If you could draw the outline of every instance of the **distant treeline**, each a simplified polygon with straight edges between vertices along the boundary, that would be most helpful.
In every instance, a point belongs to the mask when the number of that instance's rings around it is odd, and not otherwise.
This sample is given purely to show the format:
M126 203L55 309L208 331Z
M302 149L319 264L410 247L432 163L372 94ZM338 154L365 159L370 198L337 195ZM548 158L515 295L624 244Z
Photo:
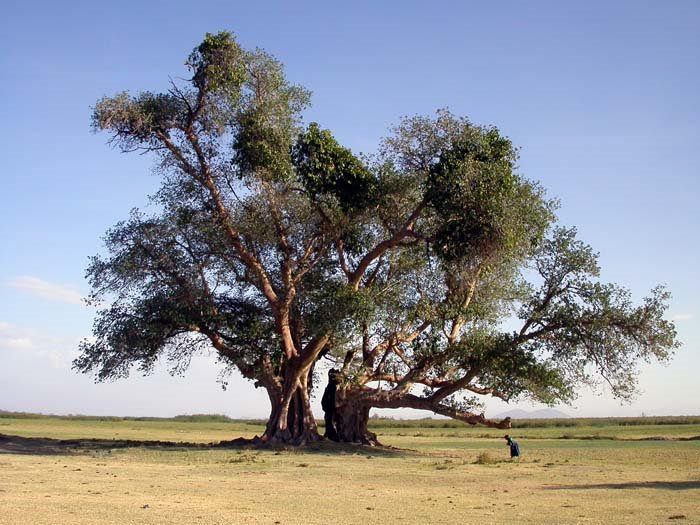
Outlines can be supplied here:
M554 419L550 420L544 419L525 419L517 421L513 426L519 428L551 427L604 426L630 426L653 425L687 425L700 424L700 416L646 416L642 417L620 417L598 418L580 418Z
M537 419L513 419L511 423L513 428L542 428L565 427L594 427L617 426L664 425L683 425L700 424L700 416L646 416L642 417L567 418ZM415 419L371 418L369 426L373 428L461 428L471 426L460 421L429 418Z
M178 415L170 418L164 417L102 416L76 415L57 415L7 411L0 410L0 418L29 419L55 418L60 419L82 421L104 421L108 422L129 421L177 422L208 422L231 423L259 425L265 425L266 421L261 419L233 419L228 416L219 414L204 414Z
M646 416L638 417L566 418L542 419L512 419L512 428L595 427L620 426L661 425L695 425L700 424L700 416ZM258 426L264 426L267 421L263 419L233 419L228 416L219 414L203 414L179 415L171 418L157 417L134 417L67 415L61 416L0 410L0 418L29 419L52 418L71 420L100 421L143 421L164 422L227 423L246 424ZM462 428L470 426L465 423L456 420L428 418L416 419L398 419L382 417L371 417L369 426L376 429L381 428ZM320 421L321 427L324 422Z

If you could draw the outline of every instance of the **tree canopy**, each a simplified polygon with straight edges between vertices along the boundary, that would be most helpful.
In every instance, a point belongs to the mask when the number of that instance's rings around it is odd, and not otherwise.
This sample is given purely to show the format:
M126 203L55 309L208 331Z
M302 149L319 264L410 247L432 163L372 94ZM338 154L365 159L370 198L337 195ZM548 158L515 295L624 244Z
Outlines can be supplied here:
M663 318L669 295L659 287L636 306L628 289L600 282L596 253L576 238L575 230L557 225L554 203L539 185L517 172L518 149L495 127L478 125L440 109L434 117L404 117L372 156L357 157L317 123L303 124L302 114L310 98L307 90L286 81L281 64L262 50L245 51L230 33L208 34L185 62L191 77L162 93L119 94L99 100L93 110L93 129L109 133L111 142L126 152L152 153L163 184L153 198L157 211L147 215L137 211L106 233L107 255L94 257L88 269L93 301L100 306L92 340L85 340L73 367L103 380L126 376L135 366L147 374L159 359L168 359L174 371L184 371L195 351L213 347L225 369L234 369L267 391L272 408L263 441L301 443L319 438L310 404L316 365L323 358L339 369L336 420L340 440L376 443L366 424L373 407L416 407L472 423L507 427L509 422L486 419L480 401L486 395L511 400L525 397L551 404L573 400L580 386L604 380L614 395L627 400L634 394L639 361L667 360L678 345L673 324Z

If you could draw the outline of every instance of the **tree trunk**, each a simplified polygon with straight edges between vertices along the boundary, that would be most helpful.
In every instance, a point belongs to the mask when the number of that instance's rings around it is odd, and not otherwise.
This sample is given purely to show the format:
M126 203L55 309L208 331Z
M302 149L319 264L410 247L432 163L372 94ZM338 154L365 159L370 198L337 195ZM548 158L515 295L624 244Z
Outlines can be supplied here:
M338 389L336 396L336 410L334 420L339 441L344 442L358 443L375 446L380 444L376 435L368 430L370 406L363 404L357 400L352 391L345 389Z
M283 389L279 391L268 391L271 402L271 412L262 441L268 444L284 444L301 445L323 439L318 433L315 418L311 409L308 388L309 377L312 372L310 368L300 369L290 363L285 367Z

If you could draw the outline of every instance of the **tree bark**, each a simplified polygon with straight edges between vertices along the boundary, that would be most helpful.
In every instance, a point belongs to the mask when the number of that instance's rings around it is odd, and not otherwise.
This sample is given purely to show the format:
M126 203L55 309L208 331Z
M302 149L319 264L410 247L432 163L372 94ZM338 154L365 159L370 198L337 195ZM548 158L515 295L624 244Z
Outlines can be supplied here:
M335 424L339 442L359 443L372 446L381 445L376 435L368 430L369 414L371 407L358 400L356 394L349 389L339 389L336 394L336 401Z
M432 400L401 392L384 391L380 392L371 389L358 387L339 388L336 394L336 403L335 424L339 440L345 442L359 443L373 446L381 445L376 435L368 429L370 408L399 408L406 407L429 411L474 425L482 425L493 428L506 429L511 427L511 418L507 417L500 421L486 419L484 415L459 410Z
M318 432L316 422L311 408L308 390L309 382L312 371L309 367L300 368L292 362L288 362L284 371L283 389L274 391L268 390L271 403L271 412L262 441L267 444L281 444L302 445L323 439Z

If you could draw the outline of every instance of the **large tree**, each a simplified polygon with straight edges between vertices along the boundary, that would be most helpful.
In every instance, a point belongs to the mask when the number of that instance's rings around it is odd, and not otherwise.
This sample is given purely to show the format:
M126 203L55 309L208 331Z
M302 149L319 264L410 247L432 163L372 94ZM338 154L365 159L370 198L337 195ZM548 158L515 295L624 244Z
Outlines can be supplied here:
M171 361L174 371L184 371L193 353L213 346L225 368L236 370L268 392L272 410L262 441L300 444L320 438L310 406L315 366L324 357L340 369L336 420L341 440L376 443L366 424L372 407L408 407L424 409L472 423L508 427L509 421L490 421L483 416L478 398L491 395L506 400L527 397L549 403L572 400L578 387L602 378L619 398L633 395L638 361L667 358L677 345L673 324L663 319L668 294L658 287L639 307L632 304L628 290L598 282L597 256L568 229L555 226L554 205L539 186L516 173L517 150L496 128L479 126L440 110L434 118L404 118L372 157L358 158L314 122L304 128L300 115L308 103L309 92L286 81L281 65L264 51L244 51L229 33L208 34L186 61L191 77L163 93L120 94L97 101L93 115L94 129L110 132L112 142L125 151L151 152L156 158L163 185L153 198L157 212L147 215L136 212L106 234L107 256L93 258L88 270L93 300L99 307L92 340L83 342L75 369L97 372L98 381L127 375L135 364L147 373L161 357Z

